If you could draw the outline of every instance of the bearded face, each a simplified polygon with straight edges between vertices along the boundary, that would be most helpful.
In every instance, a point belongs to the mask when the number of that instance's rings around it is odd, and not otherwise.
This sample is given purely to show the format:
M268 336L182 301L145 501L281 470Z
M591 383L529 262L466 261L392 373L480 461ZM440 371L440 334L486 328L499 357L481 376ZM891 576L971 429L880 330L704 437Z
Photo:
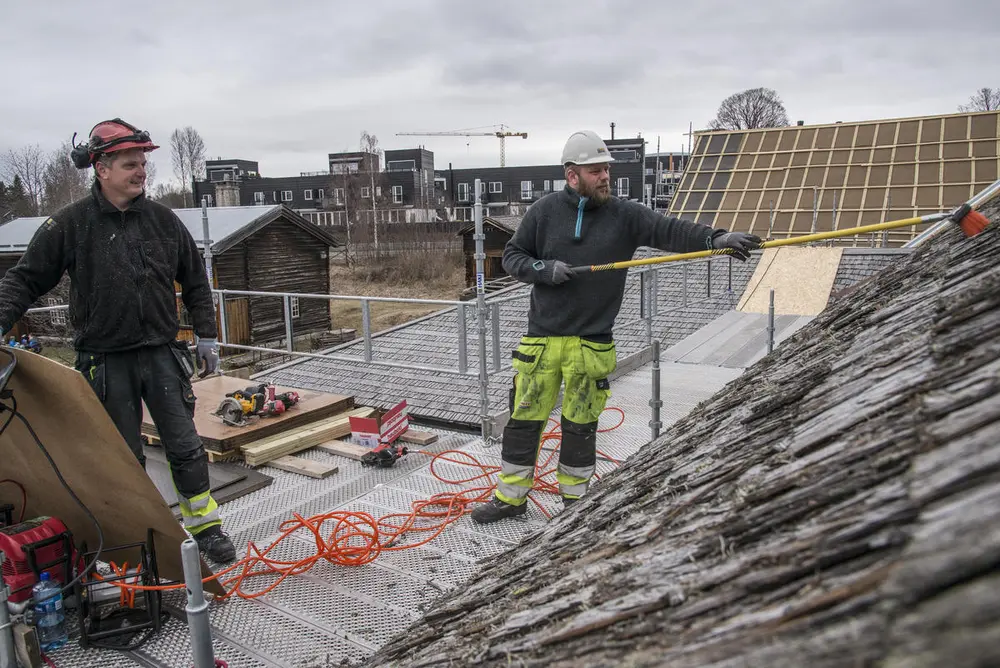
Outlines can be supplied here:
M608 163L601 163L590 165L571 165L566 169L567 183L582 196L591 199L601 205L610 199L610 167Z

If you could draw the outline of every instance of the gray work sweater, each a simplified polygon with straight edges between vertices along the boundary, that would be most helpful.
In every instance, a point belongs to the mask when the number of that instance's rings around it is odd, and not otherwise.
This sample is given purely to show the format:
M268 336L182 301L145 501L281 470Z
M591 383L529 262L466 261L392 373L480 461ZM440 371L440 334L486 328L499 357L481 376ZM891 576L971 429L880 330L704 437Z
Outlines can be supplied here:
M567 186L564 190L547 195L530 207L515 234L505 247L502 264L506 272L520 281L533 284L528 317L528 336L577 336L610 342L614 323L622 304L627 270L611 270L577 275L561 285L552 285L554 260L560 260L571 266L594 265L630 260L639 246L646 246L673 252L691 252L712 248L712 238L726 231L671 217L665 217L638 203L612 198L600 206Z

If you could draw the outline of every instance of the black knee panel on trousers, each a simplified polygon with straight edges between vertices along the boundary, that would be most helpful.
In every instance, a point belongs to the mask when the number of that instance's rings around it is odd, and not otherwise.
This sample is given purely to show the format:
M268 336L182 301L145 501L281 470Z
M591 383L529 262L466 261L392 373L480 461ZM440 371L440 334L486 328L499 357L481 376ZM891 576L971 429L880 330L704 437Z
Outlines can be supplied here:
M545 423L541 421L510 419L504 429L502 445L502 457L505 462L523 466L530 466L535 464L540 436Z
M208 469L208 458L204 448L196 451L185 451L170 453L166 453L173 479L178 491L188 498L210 490L210 481Z
M563 417L561 421L562 435L562 440L560 448L560 461L567 466L581 467L592 466L596 463L596 442L597 422L582 424L572 422Z

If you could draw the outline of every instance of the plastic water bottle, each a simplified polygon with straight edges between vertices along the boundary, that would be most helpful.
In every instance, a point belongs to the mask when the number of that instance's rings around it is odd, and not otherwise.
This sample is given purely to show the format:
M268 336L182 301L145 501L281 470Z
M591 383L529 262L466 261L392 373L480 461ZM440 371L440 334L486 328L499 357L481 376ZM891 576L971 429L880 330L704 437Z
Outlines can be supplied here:
M58 649L67 643L68 637L65 621L61 588L57 582L51 580L49 572L42 572L38 583L33 588L33 594L35 605L35 617L39 643L42 651L48 652Z

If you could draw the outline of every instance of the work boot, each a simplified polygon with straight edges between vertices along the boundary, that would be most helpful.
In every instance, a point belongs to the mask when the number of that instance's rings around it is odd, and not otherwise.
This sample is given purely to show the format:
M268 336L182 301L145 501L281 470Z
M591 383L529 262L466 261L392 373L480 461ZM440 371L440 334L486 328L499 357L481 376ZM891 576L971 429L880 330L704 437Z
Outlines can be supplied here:
M527 502L517 505L512 505L494 497L490 502L483 503L473 510L471 514L474 521L480 524L485 524L492 523L507 518L524 515L527 510Z
M229 537L224 533L219 525L214 525L194 535L200 551L211 560L217 563L227 563L234 560L236 554L235 547Z

